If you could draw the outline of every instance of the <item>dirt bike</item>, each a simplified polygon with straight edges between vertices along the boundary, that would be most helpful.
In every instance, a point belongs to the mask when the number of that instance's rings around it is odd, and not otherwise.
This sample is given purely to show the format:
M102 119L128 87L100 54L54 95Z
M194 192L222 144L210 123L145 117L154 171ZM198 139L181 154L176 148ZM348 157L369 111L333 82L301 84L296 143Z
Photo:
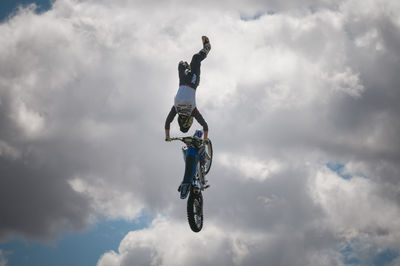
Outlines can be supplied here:
M205 178L211 168L213 152L212 148L212 144L209 139L205 141L201 139L203 132L197 129L193 137L172 138L171 140L179 140L186 144L182 149L185 165L185 171L183 180L178 189L181 199L185 199L189 195L187 203L187 215L190 228L195 232L199 232L203 226L203 199L202 192L209 187Z

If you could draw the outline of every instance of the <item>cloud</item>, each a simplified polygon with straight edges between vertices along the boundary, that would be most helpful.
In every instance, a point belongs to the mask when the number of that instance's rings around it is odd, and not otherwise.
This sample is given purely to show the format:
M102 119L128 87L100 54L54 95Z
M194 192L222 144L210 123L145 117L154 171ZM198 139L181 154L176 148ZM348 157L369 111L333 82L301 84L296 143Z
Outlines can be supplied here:
M362 177L354 177L348 181L322 165L310 171L311 177L301 176L296 183L293 177L282 180L285 175L277 177L258 189L259 183L251 184L247 182L237 191L225 191L219 200L213 197L213 190L207 191L205 200L206 223L201 233L193 234L184 220L184 206L181 207L180 217L170 217L160 216L153 220L149 228L131 232L122 240L117 252L109 251L100 258L98 265L183 265L187 264L196 265L269 265L345 265L346 259L355 258L363 265L368 265L373 261L385 250L398 250L398 225L395 218L399 215L399 208L391 202L381 198L373 181ZM223 175L221 183L227 183L227 178ZM231 182L233 188L238 187L235 182ZM248 204L247 209L239 204ZM376 215L378 210L383 216ZM218 189L223 186L217 183ZM288 186L287 191L282 188ZM250 190L254 195L250 196ZM222 200L225 195L226 201Z
M222 154L217 158L221 161L218 162L226 168L232 168L233 171L239 171L244 177L251 178L262 181L269 177L272 173L280 172L283 167L282 162L278 162L273 160L266 162L258 161L257 158L253 158L246 156L235 156L232 154Z
M5 254L5 252L1 250L0 251L0 266L6 266L8 261L7 260Z
M399 230L398 225L395 221L398 216L400 211L397 204L389 198L382 197L379 187L374 180L367 178L358 176L354 176L349 180L345 179L325 168L318 171L315 177L310 184L310 189L315 201L323 208L326 215L325 219L325 224L329 225L338 235L350 242L355 239L359 241L371 244L372 243L380 247L377 251L393 247L398 250L398 243L397 239ZM371 257L379 253L375 250L369 250ZM369 264L366 259L362 264ZM362 249L367 246L360 245Z
M223 237L221 231L216 228L211 228L203 234L196 235L194 238L185 224L179 223L173 223L162 217L158 217L153 222L150 228L129 233L120 244L119 253L111 252L104 255L97 264L100 265L126 265L130 264L157 265L170 265L174 264L179 265L192 264L209 264L212 260L216 260L213 262L222 262L222 265L233 262L231 256L226 256L231 250L226 250L223 255L218 258L221 248L228 248L231 243L230 239L233 236ZM237 253L232 255L240 259L240 249ZM207 252L210 255L206 256Z
M304 255L302 249L291 249L284 246L288 245L294 247L294 245L283 241L274 235L257 232L230 231L228 235L225 229L209 225L201 234L194 234L190 232L186 224L169 220L164 217L157 217L149 228L131 232L123 239L117 252L111 251L103 255L98 262L97 266L118 265L199 265L279 265L281 260L288 264L295 263L299 265L320 265L324 262L339 262L338 258L330 258L329 250L321 249L316 252L312 251L308 260ZM289 256L285 256L278 250L281 246ZM301 241L301 236L293 236L294 242Z
M26 238L49 239L70 230L82 230L98 217L136 219L144 209L157 217L150 228L129 233L121 243L119 251L106 253L99 261L99 265L124 265L142 262L163 265L197 261L202 264L241 265L258 265L266 261L272 265L343 265L348 251L367 266L384 250L399 250L397 226L394 222L399 210L399 146L395 144L399 133L398 74L399 6L394 1L374 2L349 1L317 3L313 1L251 1L244 4L224 0L215 5L208 2L197 2L188 7L179 1L170 1L154 6L154 2L57 0L49 11L38 15L30 8L22 10L0 26L2 46L0 50L0 124L1 210L0 236L5 239L16 234ZM179 200L176 189L181 180L184 168L179 145L163 142L163 125L177 88L177 63L190 57L201 48L200 36L204 33L210 37L212 50L202 65L201 84L197 91L198 108L208 122L214 149L214 161L209 177L211 188L204 193L206 218L204 231L193 236L184 220L184 202ZM349 179L345 179L325 166L330 162L340 162ZM175 122L170 130L173 135L179 134Z

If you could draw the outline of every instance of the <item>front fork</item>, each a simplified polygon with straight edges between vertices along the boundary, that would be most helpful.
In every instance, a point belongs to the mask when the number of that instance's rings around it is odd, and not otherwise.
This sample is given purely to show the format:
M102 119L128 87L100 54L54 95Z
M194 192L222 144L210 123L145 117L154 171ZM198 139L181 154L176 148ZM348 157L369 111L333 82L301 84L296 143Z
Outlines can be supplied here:
M205 158L205 150L204 146L198 149L191 147L182 147L183 156L185 163L185 172L184 177L182 183L188 183L192 185L195 193L203 190L204 178L204 167L201 163ZM200 164L199 162L200 159Z

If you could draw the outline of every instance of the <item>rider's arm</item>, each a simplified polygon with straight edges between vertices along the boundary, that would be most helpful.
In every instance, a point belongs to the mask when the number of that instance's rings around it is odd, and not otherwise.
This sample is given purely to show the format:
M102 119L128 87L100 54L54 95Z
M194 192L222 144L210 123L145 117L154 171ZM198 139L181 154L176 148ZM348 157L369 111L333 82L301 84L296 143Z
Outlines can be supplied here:
M204 139L207 139L208 137L208 125L206 121L205 121L203 117L200 113L197 108L196 108L193 115L198 122L199 124L203 126L204 135Z
M201 61L203 61L207 56L207 54L201 50L201 51L193 55L192 58L190 65L190 67L191 71L197 75L201 74L200 73Z
M166 119L165 124L165 132L166 138L169 137L170 127L170 125L177 113L175 108L173 105Z
M204 131L204 140L207 140L208 138L208 131Z

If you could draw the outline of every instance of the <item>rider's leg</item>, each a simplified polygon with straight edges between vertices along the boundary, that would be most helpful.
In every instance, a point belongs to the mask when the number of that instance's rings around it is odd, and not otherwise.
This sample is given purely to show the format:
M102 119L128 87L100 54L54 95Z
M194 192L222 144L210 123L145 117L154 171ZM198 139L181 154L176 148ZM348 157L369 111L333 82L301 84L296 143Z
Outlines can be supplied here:
M200 76L200 72L201 62L202 61L206 58L211 48L211 46L209 40L206 36L202 36L203 48L198 53L194 54L191 61L190 66L192 73L196 74L198 78Z
M207 56L206 52L205 54L201 49L201 51L193 55L190 65L191 72L197 76L198 79L200 76L201 61L203 61Z

